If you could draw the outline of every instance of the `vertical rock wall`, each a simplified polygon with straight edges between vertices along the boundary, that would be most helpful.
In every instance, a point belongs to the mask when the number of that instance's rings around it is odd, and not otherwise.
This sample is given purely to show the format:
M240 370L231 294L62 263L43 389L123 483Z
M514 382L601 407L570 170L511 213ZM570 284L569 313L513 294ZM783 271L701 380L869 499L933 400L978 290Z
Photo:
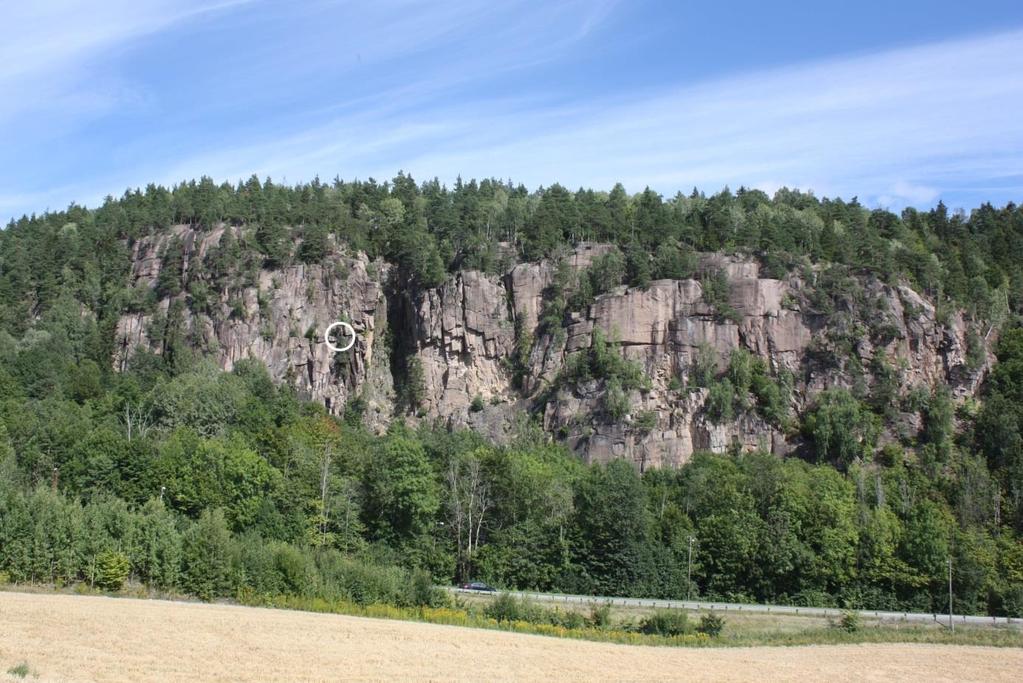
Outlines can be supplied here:
M217 294L213 312L200 315L185 310L184 323L194 344L226 371L244 357L263 361L276 381L292 383L301 393L337 413L357 394L368 400L367 422L382 429L395 413L391 348L415 354L423 369L424 393L420 416L474 427L497 439L506 438L522 413L541 408L543 428L591 461L628 458L641 467L679 466L699 450L756 449L787 452L797 440L751 411L742 411L726 424L713 424L705 414L706 389L692 387L690 375L700 347L711 349L723 369L734 349L742 347L764 359L773 373L788 372L793 377L792 410L803 411L822 388L851 385L849 373L807 359L814 340L827 337L829 319L808 309L805 284L795 275L783 280L762 277L755 261L713 254L701 256L700 270L719 269L728 277L732 314L726 317L705 302L699 280L656 280L644 289L620 287L567 317L562 335L541 334L539 323L545 292L555 279L555 263L520 263L501 277L466 270L455 274L440 288L419 292L389 290L387 263L371 263L364 255L336 253L323 265L297 265L257 273L255 281ZM959 396L975 392L984 368L971 372L966 363L966 325L960 315L944 325L937 323L933 306L908 287L893 288L867 279L859 284L867 295L883 300L890 339L877 349L865 337L857 348L861 367L868 367L873 353L883 353L899 369L902 386L948 383ZM604 388L601 382L551 388L569 358L590 348L598 329L649 377L649 389L630 393L630 413L614 423L601 416L600 403ZM134 247L133 285L152 288L159 274L163 253L174 235L183 239L186 269L218 244L224 229L201 234L180 227L168 235L139 241ZM153 324L168 313L172 300L165 299L151 312L126 315L120 319L115 367L123 367L140 348L163 352ZM348 320L359 334L355 348L344 354L332 354L322 342L322 331L334 320ZM516 324L535 341L520 389L512 386L511 357L516 345ZM611 247L583 243L566 260L577 272ZM655 418L641 429L635 423L641 413ZM549 400L541 407L536 399L543 394Z

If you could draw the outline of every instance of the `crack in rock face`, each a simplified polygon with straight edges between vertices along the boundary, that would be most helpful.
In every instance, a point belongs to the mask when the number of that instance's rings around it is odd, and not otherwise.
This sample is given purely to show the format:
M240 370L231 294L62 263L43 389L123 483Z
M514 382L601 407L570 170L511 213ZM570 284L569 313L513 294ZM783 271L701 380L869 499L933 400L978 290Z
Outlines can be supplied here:
M708 389L695 386L694 371L701 353L710 355L722 372L737 348L762 359L773 377L791 376L789 409L797 414L812 405L814 395L826 388L872 382L871 359L880 353L899 370L899 383L906 387L948 383L958 399L975 393L991 359L989 343L983 367L970 369L967 359L967 326L960 311L939 324L933 304L907 286L892 287L868 278L856 279L859 295L877 303L877 314L864 321L853 310L825 317L808 302L812 286L795 273L783 279L762 278L756 261L718 254L701 254L698 272L714 269L726 277L728 316L708 301L699 279L657 280L642 288L620 286L598 297L580 310L566 312L561 329L545 330L540 325L548 291L557 276L557 262L519 263L500 276L473 271L454 272L441 287L416 292L394 285L390 264L336 247L323 263L235 273L212 292L203 310L196 310L187 293L190 279L211 278L204 265L229 229L240 239L236 227L199 232L180 225L167 234L141 239L133 247L132 285L140 290L156 288L168 248L183 249L182 293L160 299L149 309L124 314L118 322L114 368L122 370L139 350L165 353L162 331L172 319L192 345L228 372L243 358L262 361L275 381L291 383L302 396L323 403L332 414L340 414L355 396L365 400L364 421L379 432L402 411L395 390L406 378L396 376L396 352L416 358L422 370L422 402L408 419L442 420L451 427L471 427L498 441L509 439L526 412L539 413L544 429L591 462L623 457L641 467L679 467L697 451L764 450L782 454L800 446L800 439L748 407L717 423L707 415ZM611 420L604 407L608 382L566 383L558 379L577 356L591 352L597 336L641 371L646 386L626 391L627 411ZM848 363L828 362L828 340L865 324L882 331L877 335L860 334L853 352L862 375L851 374ZM351 324L358 336L351 350L334 354L323 341L325 328L339 319ZM613 246L583 243L564 259L571 273L579 273ZM913 429L912 415L894 424ZM520 354L523 338L533 342Z

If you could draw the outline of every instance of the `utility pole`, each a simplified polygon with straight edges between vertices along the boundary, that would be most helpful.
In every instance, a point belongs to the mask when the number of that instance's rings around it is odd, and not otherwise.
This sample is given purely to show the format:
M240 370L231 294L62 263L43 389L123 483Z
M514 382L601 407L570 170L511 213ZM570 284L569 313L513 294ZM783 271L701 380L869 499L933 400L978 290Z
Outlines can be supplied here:
M687 601L691 601L691 585L692 587L691 578L692 556L694 537L690 536L688 540L689 541L688 548L688 556L687 579Z
M953 599L952 576L952 558L950 554L948 561L948 574L949 596L949 625L951 632L954 632L953 611Z

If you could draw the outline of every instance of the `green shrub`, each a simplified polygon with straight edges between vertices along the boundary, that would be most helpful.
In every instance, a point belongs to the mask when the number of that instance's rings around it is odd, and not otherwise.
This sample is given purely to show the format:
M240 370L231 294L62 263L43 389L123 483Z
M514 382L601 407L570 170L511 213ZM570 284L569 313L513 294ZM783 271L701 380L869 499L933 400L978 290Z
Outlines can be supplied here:
M970 326L967 331L966 338L966 363L969 370L974 372L980 369L984 364L986 360L986 351L984 342L974 327Z
M495 620L504 622L509 621L525 620L528 605L514 596L508 593L501 593L489 604L484 609L484 615Z
M791 392L791 375L786 371L782 371L776 380L765 374L755 374L752 380L752 391L756 399L757 412L769 422L777 426L783 426L789 420L789 399Z
M502 623L519 622L556 626L568 629L581 629L587 624L587 619L577 612L571 610L563 612L559 609L546 609L523 598L519 598L507 593L502 593L483 609L483 615Z
M96 573L95 584L104 591L118 592L123 586L128 577L130 570L130 565L128 557L119 551L106 551L99 554L96 559Z
M726 377L712 384L708 393L705 405L708 418L715 424L721 424L731 421L733 417L734 392L731 381Z
M279 583L282 588L282 592L299 595L309 594L316 582L316 570L309 554L292 545L280 543L273 546L273 570L279 577Z
M27 662L23 662L7 670L7 674L13 677L22 678L26 678L32 672Z
M408 411L414 411L421 407L426 395L425 373L420 358L415 355L409 355L405 361L405 372L397 390L399 401Z
M731 353L727 370L727 375L734 387L736 394L744 395L751 390L754 376L763 372L763 361L742 347L736 347Z
M514 333L515 345L513 353L502 360L506 368L512 376L512 383L515 388L522 389L524 379L529 375L530 355L532 351L534 340L533 334L524 328L525 312L520 312L515 316L514 325Z
M711 637L715 637L719 636L723 629L725 624L724 618L712 612L704 614L696 628L697 632L705 634Z
M609 628L611 624L611 609L609 604L606 603L598 606L594 606L591 610L588 622L593 628L604 629Z
M608 383L603 399L604 410L611 419L617 421L621 419L629 412L630 404L626 393L617 379L610 379Z
M839 628L847 632L852 633L857 632L860 628L860 616L858 612L854 611L846 611L843 614L839 622Z
M360 605L383 603L405 606L411 605L416 601L410 588L414 586L407 573L398 567L381 565L353 559L333 550L326 550L316 553L317 566L326 597L340 597Z
M568 306L566 290L573 276L573 272L570 265L566 261L562 260L558 262L552 283L542 291L543 301L538 321L538 331L541 336L549 335L557 339L564 339L565 332L562 326Z
M696 352L693 358L690 374L691 383L697 387L709 387L718 373L718 359L716 351L709 344L701 343L697 348Z
M428 572L422 569L417 569L412 574L410 585L410 595L412 604L416 606L425 607L438 607L442 606L447 602L445 593L434 585L432 577Z
M609 291L625 281L627 273L627 261L620 251L615 250L594 259L590 266L577 275L574 290L568 300L567 309L574 311L584 310L596 297Z
M617 380L625 391L649 387L649 380L638 363L624 358L613 344L609 343L601 330L595 330L590 348L572 356L556 383L560 384L569 383L577 384L593 380Z
M685 612L678 610L659 610L641 621L639 629L642 633L650 635L673 636L683 635L689 632L688 616Z
M556 609L552 612L548 611L547 613L551 618L553 625L561 626L567 629L581 629L586 625L587 621L583 615L573 610L562 612Z
M653 430L657 423L657 412L648 410L639 412L635 417L634 428L639 434L648 434Z
M822 608L834 606L833 598L824 590L812 588L807 588L793 594L790 599L789 604L808 607Z
M485 405L483 397L478 394L472 399L470 406L470 412L480 412L484 409Z
M699 279L702 289L702 297L704 302L713 308L720 318L738 324L741 320L741 316L730 304L731 287L725 272L719 268L700 275Z

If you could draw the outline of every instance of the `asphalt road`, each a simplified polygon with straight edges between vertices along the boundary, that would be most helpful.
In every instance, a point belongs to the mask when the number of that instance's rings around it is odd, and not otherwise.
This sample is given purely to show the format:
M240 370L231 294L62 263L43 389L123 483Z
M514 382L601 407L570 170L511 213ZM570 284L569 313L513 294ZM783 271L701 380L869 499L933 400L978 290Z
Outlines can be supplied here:
M607 597L509 591L500 591L519 597L538 602L587 605L602 604L626 607L645 607L671 609L704 610L726 613L737 612L782 614L824 617L839 617L846 611L842 609L735 603ZM948 613L943 614L857 610L861 617L886 621L948 623ZM953 624L986 625L1006 625L1023 626L1023 618L1016 618L953 614ZM482 595L493 595L489 592L449 587L449 591L456 593Z

